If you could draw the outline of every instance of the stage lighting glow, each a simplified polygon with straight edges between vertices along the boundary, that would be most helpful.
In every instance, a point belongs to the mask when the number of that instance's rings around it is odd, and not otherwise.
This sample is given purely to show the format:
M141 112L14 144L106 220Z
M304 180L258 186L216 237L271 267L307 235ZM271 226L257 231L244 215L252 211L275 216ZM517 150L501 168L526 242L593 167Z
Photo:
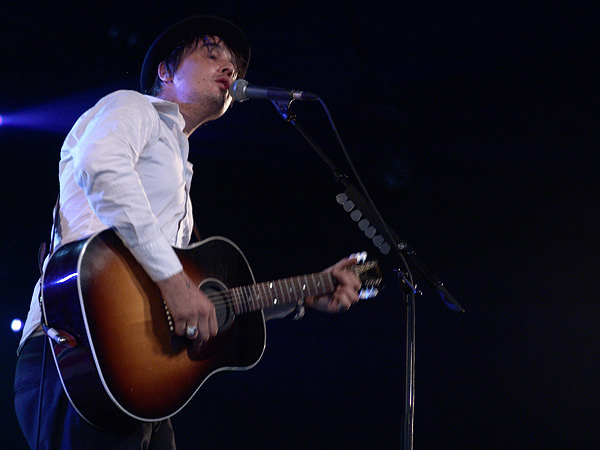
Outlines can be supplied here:
M1 127L3 123L3 119L1 114L0 116L0 125Z
M68 132L79 116L98 101L101 97L114 90L114 86L104 86L106 87L96 89L46 103L11 112L5 112L4 118L0 120L0 125L9 128L17 128L64 134Z
M19 332L22 328L23 325L21 320L19 319L14 319L11 324L11 329L15 332Z

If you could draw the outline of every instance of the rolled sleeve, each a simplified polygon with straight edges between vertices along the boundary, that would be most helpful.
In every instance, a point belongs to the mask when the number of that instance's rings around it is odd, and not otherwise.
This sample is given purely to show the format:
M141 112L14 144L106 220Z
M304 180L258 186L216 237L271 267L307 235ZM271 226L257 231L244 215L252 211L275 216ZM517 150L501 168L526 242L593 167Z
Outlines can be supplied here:
M154 240L135 247L129 247L130 251L137 260L140 261L147 273L154 282L162 281L182 271L183 267L172 247L164 237L159 236Z
M134 92L120 91L103 99L86 117L76 133L76 144L70 149L73 159L75 181L81 188L95 214L103 224L116 230L125 244L154 281L161 281L181 271L182 266L173 248L173 244L163 232L159 221L155 214L137 167L147 147L157 140L160 132L160 119L152 104L143 96Z

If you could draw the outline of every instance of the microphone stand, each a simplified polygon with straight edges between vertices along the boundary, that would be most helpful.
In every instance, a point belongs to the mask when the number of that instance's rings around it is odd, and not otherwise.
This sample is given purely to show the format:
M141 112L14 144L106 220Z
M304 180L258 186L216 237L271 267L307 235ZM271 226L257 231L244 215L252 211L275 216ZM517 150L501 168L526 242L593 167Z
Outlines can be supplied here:
M398 280L406 309L406 341L405 364L405 398L403 422L402 450L413 450L414 405L415 385L415 296L422 293L417 288L413 278L413 272L420 278L424 278L430 286L434 288L448 307L456 313L465 311L444 286L441 279L430 271L412 248L395 233L385 222L372 202L368 200L341 170L331 161L316 142L297 121L294 113L289 109L293 100L271 100L277 110L287 123L291 123L332 170L336 181L344 185L346 189L344 193L337 196L337 200L347 212L351 212L351 218L359 223L359 228L364 231L367 236L373 240L373 244L386 256L393 248L402 267L394 270Z

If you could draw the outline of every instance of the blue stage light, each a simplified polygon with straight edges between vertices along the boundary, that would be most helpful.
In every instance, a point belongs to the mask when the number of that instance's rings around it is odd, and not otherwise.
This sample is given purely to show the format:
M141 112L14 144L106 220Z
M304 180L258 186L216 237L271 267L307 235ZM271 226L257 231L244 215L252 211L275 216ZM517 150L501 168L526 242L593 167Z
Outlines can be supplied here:
M5 116L1 120L0 125L13 129L13 128L26 129L63 134L67 133L80 115L96 103L101 97L114 90L114 86L106 86L101 88L96 89L34 106L28 107L17 111L5 112Z

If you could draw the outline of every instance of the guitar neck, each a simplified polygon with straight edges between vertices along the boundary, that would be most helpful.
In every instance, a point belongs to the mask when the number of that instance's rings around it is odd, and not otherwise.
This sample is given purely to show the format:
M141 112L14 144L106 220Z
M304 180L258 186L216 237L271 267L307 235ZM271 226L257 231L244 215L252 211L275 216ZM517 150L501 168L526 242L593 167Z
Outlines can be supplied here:
M303 298L331 293L335 290L336 281L329 273L323 272L300 276L288 278L280 280L233 288L230 292L233 298L234 310L236 314L241 314L269 308L278 305L295 303Z

